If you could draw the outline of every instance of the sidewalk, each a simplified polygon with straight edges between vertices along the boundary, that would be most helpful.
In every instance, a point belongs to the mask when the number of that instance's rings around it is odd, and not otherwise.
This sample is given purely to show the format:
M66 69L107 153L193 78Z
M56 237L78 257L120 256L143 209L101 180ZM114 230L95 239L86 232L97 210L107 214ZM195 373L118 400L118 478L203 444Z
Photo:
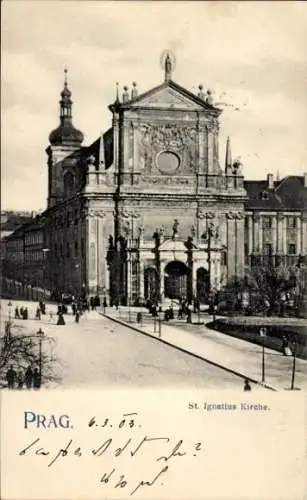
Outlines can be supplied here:
M182 326L177 327L163 321L161 325L161 339L158 333L158 320L156 324L156 334L154 330L153 318L146 314L142 325L135 322L135 310L129 313L128 308L121 307L119 311L108 308L103 315L108 318L164 343L195 356L244 378L248 378L252 382L261 384L262 374L262 347L243 340L232 337L210 329L205 326L195 326L195 332L185 330ZM286 357L276 351L265 348L265 385L268 389L283 390L290 388L293 361L293 357ZM296 359L295 384L296 389L307 389L307 360Z

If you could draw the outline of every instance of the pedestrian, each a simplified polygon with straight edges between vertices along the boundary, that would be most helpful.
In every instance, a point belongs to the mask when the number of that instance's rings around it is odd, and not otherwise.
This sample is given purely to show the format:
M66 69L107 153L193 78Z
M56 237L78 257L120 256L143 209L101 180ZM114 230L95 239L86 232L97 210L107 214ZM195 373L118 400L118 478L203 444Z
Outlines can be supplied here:
M40 320L41 318L41 310L39 306L36 311L36 319Z
M99 308L101 304L100 297L97 295L99 294L97 294L94 299L94 304L96 309L97 307Z
M92 312L95 308L94 301L94 298L92 297L90 297L90 305Z
M8 388L10 389L14 389L17 378L17 374L13 367L13 365L10 365L10 367L7 372L6 377L7 382L8 384Z
M58 318L57 325L65 325L65 322L64 317L62 312L59 312L58 314Z
M74 303L73 302L71 306L72 308L72 312L74 316L76 313L76 304Z
M23 319L24 309L21 305L19 312L20 318Z
M19 312L19 310L17 306L15 309L15 319L20 319Z
M290 349L289 342L289 338L287 336L283 336L282 341L282 347L283 355L286 356L291 356L292 354L291 347Z
M104 311L108 306L106 297L104 297L103 301L103 305Z
M187 323L191 324L192 323L191 316L191 311L189 307L190 306L186 306L186 316L187 320L186 318Z
M29 365L25 373L24 381L27 389L31 389L32 388L33 380L33 372L31 366Z
M51 310L49 314L50 321L52 321L53 317L53 313Z
M40 373L38 369L39 368L35 368L33 374L33 388L35 389L39 389L41 386L41 378Z
M28 307L24 308L23 313L23 319L27 320L28 318L28 308L26 308Z
M251 387L250 383L248 379L245 379L244 382L244 391L251 391Z
M75 322L78 323L79 323L80 315L79 311L76 311L75 318Z
M22 389L24 384L24 376L22 371L19 371L17 378L17 382L18 386L17 387L18 389Z

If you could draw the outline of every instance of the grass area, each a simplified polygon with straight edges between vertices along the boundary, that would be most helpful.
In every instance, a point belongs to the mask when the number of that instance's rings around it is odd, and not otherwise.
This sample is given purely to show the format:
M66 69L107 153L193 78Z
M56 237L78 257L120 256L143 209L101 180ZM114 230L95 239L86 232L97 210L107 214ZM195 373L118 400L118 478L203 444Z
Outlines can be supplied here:
M245 340L260 345L264 343L265 347L277 350L281 352L282 348L282 338L284 335L289 336L291 346L291 340L295 336L297 344L296 350L297 356L303 359L307 359L307 321L295 318L253 317L225 317L217 319L213 322L206 324L206 326L231 336ZM267 334L264 338L260 336L259 331L261 327L267 327Z

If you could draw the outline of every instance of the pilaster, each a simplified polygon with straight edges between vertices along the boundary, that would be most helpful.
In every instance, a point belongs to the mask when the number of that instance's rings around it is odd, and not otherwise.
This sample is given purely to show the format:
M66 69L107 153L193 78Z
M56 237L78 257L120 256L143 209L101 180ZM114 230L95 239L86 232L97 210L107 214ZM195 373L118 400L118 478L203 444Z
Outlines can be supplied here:
M297 255L301 254L302 250L301 239L301 219L299 215L297 218L297 222L296 226L297 228L296 251Z

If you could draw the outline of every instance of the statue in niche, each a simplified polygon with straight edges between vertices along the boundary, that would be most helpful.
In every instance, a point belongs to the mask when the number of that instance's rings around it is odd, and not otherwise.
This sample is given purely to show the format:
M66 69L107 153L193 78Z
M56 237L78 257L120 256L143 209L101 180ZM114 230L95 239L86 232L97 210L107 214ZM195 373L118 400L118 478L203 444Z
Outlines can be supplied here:
M144 235L144 227L145 226L141 225L138 230L139 238L142 239L143 239Z
M176 218L174 221L173 228L172 227L173 233L172 238L174 239L178 236L179 222Z
M131 234L131 230L129 221L126 221L124 225L123 226L123 233L127 239Z

